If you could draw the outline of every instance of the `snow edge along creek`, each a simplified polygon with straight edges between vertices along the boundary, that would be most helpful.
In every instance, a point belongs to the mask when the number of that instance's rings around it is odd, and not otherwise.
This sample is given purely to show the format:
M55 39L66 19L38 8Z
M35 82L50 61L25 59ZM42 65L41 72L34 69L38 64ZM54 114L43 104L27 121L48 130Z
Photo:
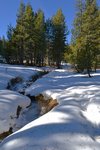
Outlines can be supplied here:
M42 93L44 97L52 97L53 99L57 99L59 103L59 105L45 115L31 122L19 130L15 133L4 140L1 144L1 150L20 150L18 149L27 150L42 150L46 149L55 150L91 150L99 150L100 148L99 138L100 134L100 126L99 128L100 120L100 99L100 85L98 81L100 81L100 72L93 74L94 77L92 78L91 79L79 74L75 74L62 70L58 70L48 74L47 76L38 80L30 87L25 91L26 95L29 94L32 96L34 90L34 95L38 95ZM92 116L95 115L94 117Z
M21 105L20 100L18 105L17 103L17 106L14 106L15 111L16 109L15 115L13 114L8 114L7 116L11 115L10 116L10 121L4 120L6 124L7 123L7 121L9 125L4 125L6 126L4 130L2 129L2 130L0 134L0 139L4 139L4 138L18 130L28 123L34 120L40 116L41 108L41 107L35 99L35 97L28 95L24 96L25 94L24 92L26 88L30 86L32 84L37 80L48 73L50 73L48 72L50 71L42 69L44 70L37 71L35 74L31 75L30 79L25 81L22 77L18 76L14 77L10 79L7 86L7 90L0 90L0 91L2 95L0 95L0 96L4 98L3 99L7 97L7 96L2 96L4 95L2 94L6 95L7 92L7 95L16 96L16 100L18 101L17 99L22 99L20 98L21 97L23 97L23 99L26 99L26 96L28 101L29 101L30 98L30 102L23 108L22 103ZM25 117L23 120L23 116L24 118L26 113L28 113L28 115L32 115L30 114L33 113L32 117L29 118L31 119L25 120ZM2 122L2 120L0 124L1 128L4 126ZM14 105L16 105L14 100L13 99L14 98L15 99L13 96L12 101L13 100L14 103ZM6 69L7 67L3 70L6 70L6 74L8 69ZM2 115L2 110L1 113L0 115ZM22 125L21 122L21 121L23 121ZM20 96L20 97L19 98L18 95ZM6 109L8 107L7 105ZM17 94L18 92L19 94ZM21 96L19 95L23 95ZM11 102L10 100L9 102ZM9 131L8 129L9 127ZM22 83L22 86L21 85ZM22 91L21 89L22 88ZM12 107L12 104L11 105ZM12 121L13 120L15 121ZM11 121L11 124L10 122Z

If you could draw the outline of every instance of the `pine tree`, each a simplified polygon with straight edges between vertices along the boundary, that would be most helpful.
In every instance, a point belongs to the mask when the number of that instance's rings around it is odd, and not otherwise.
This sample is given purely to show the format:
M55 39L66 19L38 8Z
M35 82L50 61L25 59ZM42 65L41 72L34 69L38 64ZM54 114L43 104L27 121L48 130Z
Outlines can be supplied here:
M4 36L1 38L0 39L0 56L1 60L0 58L0 63L5 63L5 60L2 59L5 58L5 54L6 46L6 40Z
M35 26L35 48L34 59L35 65L37 65L41 66L42 65L43 67L44 61L44 60L46 52L46 48L45 33L45 27L44 14L42 10L39 10L35 15L34 28Z
M93 62L95 61L98 54L98 49L99 41L98 37L99 39L98 30L99 32L98 28L99 30L100 20L98 18L98 8L96 2L96 0L86 0L86 9L83 16L84 21L83 28L83 40L84 44L83 44L85 56L85 67L87 70L89 76L90 78L90 70L91 70L93 66Z
M15 55L12 43L12 40L14 29L11 24L9 26L8 24L7 35L6 48L5 53L5 57L8 63L14 62L13 61L14 58L12 57Z
M16 41L16 46L18 53L18 57L20 65L21 64L23 64L24 56L24 48L25 34L24 18L25 16L25 6L23 2L21 2L20 5L17 16L17 24L15 30L14 34L15 32L14 37L16 38L14 38Z
M50 66L53 62L53 26L52 21L53 20L50 19L46 20L46 50L47 56L46 57L48 66L49 64Z
M74 28L72 30L72 41L71 41L74 45L77 38L78 36L79 38L79 36L82 32L83 16L83 14L85 9L85 5L83 0L77 0L76 6L77 10L76 17L74 20L74 24L73 22Z
M25 41L24 45L25 49L25 59L29 65L29 61L31 61L31 66L33 64L34 50L35 45L34 47L35 44L34 39L35 30L34 32L34 13L32 8L30 4L27 4L25 12L24 24L25 28Z
M71 57L73 62L74 61L73 63L78 72L82 72L84 69L84 61L85 63L84 59L84 55L83 55L84 53L82 52L83 50L82 42L83 38L82 40L83 31L82 27L84 20L83 21L83 16L85 8L85 4L84 4L83 0L77 0L77 10L76 17L74 21L74 28L72 30L72 37L71 46L72 44L71 49L70 59ZM72 54L72 58L71 56ZM77 67L76 65L77 63Z
M3 42L1 37L0 40L0 55L3 55Z
M86 6L80 9L80 10L84 9L82 10L84 11L79 11L80 16L78 15L75 20L76 22L76 24L74 26L74 31L77 33L74 39L75 39L73 43L74 47L74 52L75 50L76 59L77 69L80 73L81 72L85 69L86 69L89 76L90 78L90 72L93 66L93 63L96 59L98 51L98 43L99 45L98 36L98 32L99 22L100 22L98 18L98 8L95 0L86 0L83 6ZM80 21L81 19L81 23Z
M61 9L59 9L56 14L57 15L53 16L52 21L54 30L53 28L53 57L54 63L55 61L58 68L60 67L61 60L63 59L65 47L66 35L67 32L66 31L65 18L63 14Z

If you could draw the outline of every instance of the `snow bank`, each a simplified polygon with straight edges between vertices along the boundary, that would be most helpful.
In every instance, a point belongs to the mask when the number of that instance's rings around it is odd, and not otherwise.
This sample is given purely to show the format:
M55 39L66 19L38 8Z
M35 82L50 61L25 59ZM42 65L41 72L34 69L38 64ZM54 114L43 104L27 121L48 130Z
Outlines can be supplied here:
M36 81L31 87L26 90L26 94L35 95L37 95L41 93L46 97L51 97L58 100L59 104L58 106L57 106L51 111L32 122L28 124L21 129L5 139L0 145L0 150L55 150L99 150L100 148L100 139L99 141L100 133L100 120L99 116L100 101L99 96L100 98L100 83L97 81L100 81L100 74L99 70L96 74L93 74L93 78L89 78L85 75L75 74L68 72L64 70L57 70L50 73L44 77Z
M0 90L0 134L4 132L9 131L10 126L11 127L14 128L16 125L17 115L17 111L19 105L22 109L23 110L28 106L29 106L31 102L29 98L25 96L18 94L18 93L7 90Z
M100 127L100 90L99 92L100 87L98 90L98 96L96 96L96 95L91 98L89 103L87 104L86 109L87 110L83 111L83 114L87 119L88 120L94 125L95 128L95 126Z
M16 123L15 124L16 120L16 113L18 105L22 106L21 105L22 101L23 103L23 109L25 104L25 107L29 104L30 100L27 105L27 101L25 100L26 102L23 101L24 97L26 99L23 95L23 97L20 95L16 93L6 91L6 90L8 83L11 79L15 79L17 76L20 79L22 79L22 82L12 86L12 89L15 91L22 91L23 93L23 89L27 87L27 83L28 83L32 76L37 75L41 71L46 71L49 69L47 68L30 67L18 66L16 65L0 64L0 90L5 90L5 91L0 91L1 95L2 93L2 98L0 97L1 98L0 103L0 108L3 108L0 111L0 133L7 131L8 131L9 127L12 126L14 127L16 124L18 125L17 128L22 127L22 125L25 125L27 121L20 117L20 119L16 121L18 122ZM6 112L3 117L3 113L6 109ZM36 111L33 110L34 114L38 111ZM35 116L32 118L35 118L36 114ZM28 112L28 110L25 111ZM22 119L23 123L21 121ZM6 124L5 126L3 125ZM15 130L17 129L13 129Z
M28 67L20 66L8 65L4 65L0 64L0 90L5 89L6 89L7 85L10 80L11 79L16 77L20 77L24 80L23 81L29 80L29 78L33 75L37 74L39 70L40 71L43 70L36 67Z

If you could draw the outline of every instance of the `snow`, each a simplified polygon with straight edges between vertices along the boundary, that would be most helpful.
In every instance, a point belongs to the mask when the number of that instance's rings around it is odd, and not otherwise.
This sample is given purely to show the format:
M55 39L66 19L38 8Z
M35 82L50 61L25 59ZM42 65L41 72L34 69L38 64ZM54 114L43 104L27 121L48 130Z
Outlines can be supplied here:
M40 71L41 71L43 70L35 67L28 67L20 66L12 65L4 64L0 64L0 90L6 89L7 85L10 80L11 79L17 77L21 77L23 80L24 81L30 80L28 79L33 75L37 74L39 70Z
M46 98L51 97L58 100L59 105L46 114L24 126L24 127L19 130L5 139L0 145L0 150L20 150L18 149L25 150L100 150L100 70L92 74L93 78L88 78L87 75L76 74L66 70L55 70L48 74L43 77L44 78L39 79L28 88L26 90L26 94L35 95L42 93Z
M42 71L42 69L35 67L28 67L12 65L4 64L0 64L0 133L2 133L8 131L10 127L13 127L13 131L15 131L17 130L26 124L30 121L31 121L36 118L38 110L37 105L35 104L31 111L32 111L34 115L30 118L32 119L28 119L28 113L30 109L26 108L26 107L30 105L31 102L29 98L25 96L21 95L16 92L13 92L9 90L6 90L8 82L13 78L17 77L21 77L23 81L23 83L19 84L16 85L16 89L18 90L23 87L23 86L30 78L32 76L36 74L38 74L39 71ZM18 119L16 115L18 106L22 107L22 110L20 115ZM27 112L27 116L26 114Z
M17 109L19 105L22 109L22 111L28 106L29 106L31 102L29 98L25 96L23 96L15 92L7 90L0 90L0 133L2 133L8 131L9 131L10 127L15 128L17 119Z
M30 107L27 108L23 110L22 111L20 114L19 118L16 120L16 126L14 126L13 131L16 131L30 122L36 119L40 116L40 110L41 112L39 105L38 107L38 103L34 102L32 102Z

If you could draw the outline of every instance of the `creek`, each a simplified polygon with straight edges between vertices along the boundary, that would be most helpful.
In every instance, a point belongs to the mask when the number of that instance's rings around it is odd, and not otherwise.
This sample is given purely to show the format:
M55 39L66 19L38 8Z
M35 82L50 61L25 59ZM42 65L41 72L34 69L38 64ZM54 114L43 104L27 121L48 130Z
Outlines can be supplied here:
M5 132L0 135L0 142L6 137L12 133L18 130L27 124L40 117L41 115L41 108L34 96L27 95L27 98L28 96L31 100L31 102L30 106L29 106L24 110L22 110L21 106L20 109L21 111L18 112L19 114L18 118L16 120L16 124L12 127L11 128L11 133L9 128L9 131ZM47 72L43 71L45 72L39 72L38 74L34 75L28 80L23 82L23 79L19 78L21 77L17 77L15 78L10 80L7 86L7 89L10 90L15 91L23 95L25 95L25 92L26 88L30 87L34 82L40 78L42 78L45 74L49 73Z

